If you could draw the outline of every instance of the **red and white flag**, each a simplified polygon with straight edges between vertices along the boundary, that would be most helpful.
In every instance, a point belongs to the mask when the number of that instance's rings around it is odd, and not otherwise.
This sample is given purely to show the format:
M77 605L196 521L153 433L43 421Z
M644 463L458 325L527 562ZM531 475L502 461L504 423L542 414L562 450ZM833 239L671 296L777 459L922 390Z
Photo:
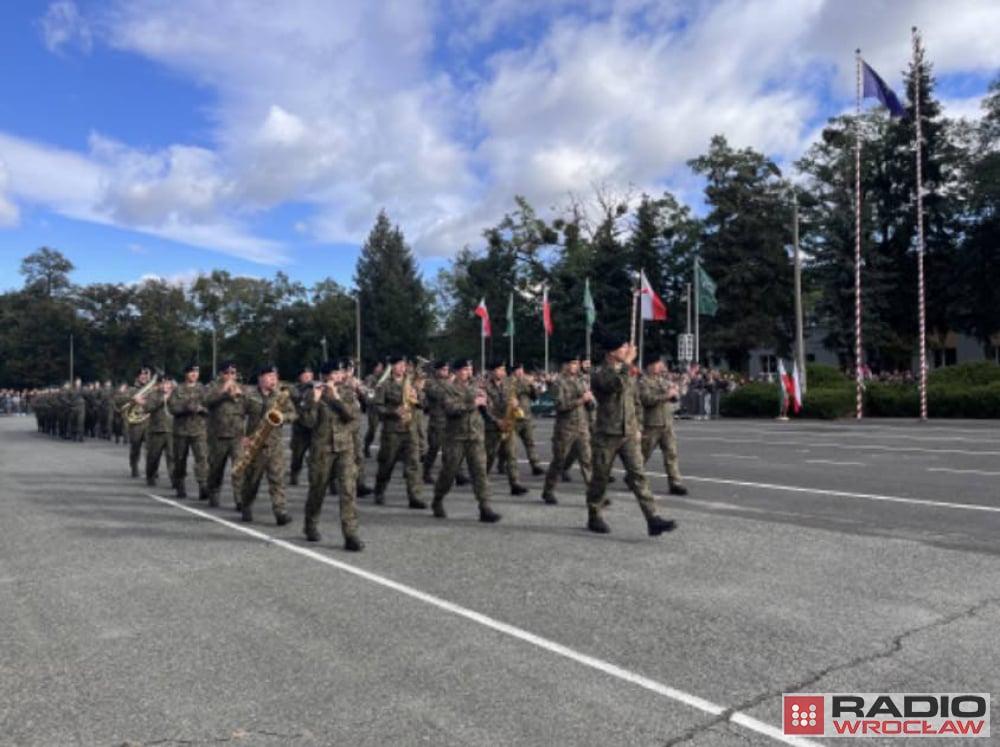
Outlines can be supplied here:
M801 384L800 370L796 360L793 364L792 384L793 382L793 408L795 412L800 411L803 401L803 394Z
M668 316L667 308L663 302L653 290L644 272L645 271L641 271L640 280L641 308L641 318L645 321L662 321L667 320Z
M481 328L481 336L485 338L491 337L491 327L489 313L485 302L485 298L483 298L475 309L475 315L479 317L482 321Z
M543 288L543 325L546 336L551 337L554 331L548 294L548 287L546 284Z
M793 374L789 374L783 364L783 360L779 358L778 362L779 384L782 395L783 401L791 405L792 411L796 413L800 411L801 407L801 396L798 384L798 375L797 364L793 370Z

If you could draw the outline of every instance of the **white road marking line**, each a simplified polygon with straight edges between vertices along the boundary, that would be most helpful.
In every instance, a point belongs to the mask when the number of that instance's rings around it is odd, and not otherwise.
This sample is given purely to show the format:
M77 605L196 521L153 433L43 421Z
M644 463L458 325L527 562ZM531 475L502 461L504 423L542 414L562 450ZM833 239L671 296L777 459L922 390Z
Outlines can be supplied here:
M831 442L814 442L767 440L763 442L759 439L714 437L710 436L694 436L686 435L684 441L699 441L744 444L755 444L764 443L769 446L788 446L853 450L894 452L910 452L934 454L957 454L971 456L1000 456L1000 451L974 451L957 449L927 448L904 446L890 446L866 444L842 444Z
M713 453L708 456L715 457L734 459L754 460L758 460L761 458L759 456L749 455L745 455L725 453Z
M240 525L203 511L148 492L149 497L159 502L209 520L234 530L379 585L563 657L716 717L725 714L729 709L705 699L669 686L601 659L582 653L551 640L377 574L337 560L310 549L301 547L252 528ZM780 729L738 711L732 711L727 720L781 743L802 747L809 747L819 743L803 738L784 735Z
M989 476L1000 476L1000 472L996 471L991 471L971 469L936 468L927 468L927 471L934 472L944 472L962 474L973 474Z
M821 459L813 459L811 460L806 460L806 463L815 464L824 464L838 466L866 466L866 464L861 462L845 462Z
M991 506L974 504L954 503L904 497L830 490L825 489L752 482L718 478L698 477L686 475L684 481L693 481L801 493L807 493L830 496L863 499L875 501L899 503L939 508L947 508L995 513L1000 513L1000 506ZM647 471L646 474L666 478L667 474Z

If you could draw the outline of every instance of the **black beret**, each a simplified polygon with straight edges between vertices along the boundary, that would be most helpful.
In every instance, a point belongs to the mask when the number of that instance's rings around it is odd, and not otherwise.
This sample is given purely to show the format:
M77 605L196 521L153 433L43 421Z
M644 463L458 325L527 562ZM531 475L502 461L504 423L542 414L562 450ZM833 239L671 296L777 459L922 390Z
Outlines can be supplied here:
M506 364L504 360L500 359L496 359L489 362L489 370L494 370L500 368L506 368Z
M145 365L140 365L137 371L137 375L141 375L143 373L151 373L151 369L149 366Z
M468 359L459 358L454 360L451 364L451 369L457 370L472 366L472 362Z
M406 360L405 356L396 354L388 357L387 360L390 365L395 365Z
M560 359L561 363L567 363L576 362L580 361L580 356L576 354L572 353L562 355Z
M218 369L219 372L224 372L231 368L237 368L236 363L231 360L224 360L219 364Z
M264 375L273 373L277 375L278 371L276 365L272 364L266 364L261 366L258 372L258 375Z
M199 365L195 363L190 363L183 368L183 371L185 374L194 371L200 371Z
M449 366L449 361L441 359L436 361L432 364L432 368L437 371Z
M520 369L525 369L524 363L519 361L515 361L510 367L510 371L514 371Z
M610 333L606 335L602 338L602 347L608 352L616 350L627 344L631 341L629 336Z
M312 373L313 371L312 367L311 366L307 364L302 367L299 374L304 373Z
M320 367L320 373L323 375L327 375L335 371L341 369L338 361L330 359L323 362Z

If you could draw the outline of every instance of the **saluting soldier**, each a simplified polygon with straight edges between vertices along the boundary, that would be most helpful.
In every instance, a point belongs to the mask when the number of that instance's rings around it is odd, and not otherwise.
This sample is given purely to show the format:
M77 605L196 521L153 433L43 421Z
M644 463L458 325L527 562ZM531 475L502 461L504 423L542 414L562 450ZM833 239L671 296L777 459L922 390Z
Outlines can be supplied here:
M174 486L178 498L186 498L186 477L188 452L192 455L195 477L199 487L199 500L209 500L208 482L207 409L204 402L206 390L200 382L200 366L190 363L184 369L184 381L173 393L168 401L168 409L174 417Z
M167 406L174 387L173 381L165 376L157 382L157 387L145 400L143 411L149 414L146 439L146 482L148 486L156 486L161 458L164 459L168 476L173 479L175 465L173 455L173 417L170 413Z
M508 404L508 381L504 361L497 360L492 363L489 377L484 386L484 391L488 399L488 416L485 422L485 446L487 458L487 471L491 470L495 460L499 459L504 466L509 483L511 495L523 495L529 491L519 483L519 472L514 435L515 422L508 422L507 414ZM511 390L515 400L517 395Z
M679 388L667 378L666 367L662 360L658 358L647 362L645 374L639 382L640 400L643 406L642 451L644 465L656 448L661 449L669 484L669 493L676 495L686 495L688 491L682 480L679 465L676 436L674 430L674 407L679 398Z
M126 422L119 408L119 415L122 419L125 429L127 440L129 444L129 461L132 477L139 477L139 462L148 425L148 419L144 419L139 422ZM123 398L125 403L134 398L142 388L148 384L151 378L151 370L144 366L139 369L133 386L124 393Z
M592 377L591 386L598 403L595 429L592 438L593 475L587 491L588 522L587 529L593 532L605 534L611 530L600 513L606 505L605 494L612 464L617 455L622 459L626 470L626 483L635 495L646 521L649 535L656 536L676 528L676 522L664 519L657 514L652 494L644 473L640 444L641 435L636 382L631 372L631 365L637 354L637 348L627 338L609 337L604 342L606 354L604 363Z
M476 500L479 506L480 521L490 523L498 522L502 516L493 510L490 504L490 490L487 478L484 425L483 419L488 403L487 394L472 380L473 370L470 360L460 359L452 363L453 381L446 384L445 407L447 418L443 463L434 486L433 515L437 518L446 518L443 501L452 486L463 458L469 466Z
M278 369L272 365L266 365L259 370L256 386L245 392L248 430L250 436L244 438L243 447L248 448L260 428L269 428L262 423L272 407L281 413L282 425L270 427L260 446L259 450L244 472L241 497L242 521L253 522L252 507L257 495L263 476L267 475L269 495L277 525L282 527L293 519L286 509L285 480L285 453L282 430L284 423L293 422L296 416L294 405L289 401L291 394L278 391Z
M234 466L243 454L242 440L246 431L246 403L243 388L238 379L238 369L234 361L224 361L220 364L217 381L206 389L204 404L208 411L208 484L210 505L214 507L220 505L220 498L227 462ZM234 504L237 510L241 509L242 476L232 475L232 482Z
M531 405L540 397L540 390L538 386L526 373L523 364L518 362L514 364L511 373L516 383L515 389L523 416L515 424L515 432L523 444L533 475L537 476L545 474L545 470L541 466L534 439L533 419Z
M590 483L592 472L592 462L590 442L590 422L588 408L595 400L588 384L579 377L580 360L578 355L566 355L562 360L562 369L560 375L552 384L551 391L556 407L556 419L552 439L552 458L545 478L542 499L549 504L556 504L555 486L566 466L574 459L578 459L585 482Z
M403 356L394 356L389 359L390 375L376 390L375 405L379 412L382 431L378 457L378 471L376 479L374 500L376 504L383 505L385 501L385 491L397 462L403 462L409 508L424 509L428 506L421 498L422 488L420 470L418 425L413 411L420 406L418 393L413 383L413 377L406 373L407 362Z
M303 420L300 416L292 425L291 447L291 458L289 484L293 486L298 485L299 475L302 469L306 453L310 447L311 435L309 428L304 425ZM306 364L299 374L295 388L294 403L297 412L301 413L301 408L305 399L312 397L314 373L311 367Z
M304 533L307 541L316 542L322 539L318 526L322 506L330 483L335 482L339 499L341 526L345 550L359 552L365 547L358 535L358 524L355 489L356 485L355 432L351 424L360 420L361 409L343 362L325 361L320 368L322 383L311 387L308 398L301 403L301 416L309 428L312 439L309 451L309 488L305 512Z

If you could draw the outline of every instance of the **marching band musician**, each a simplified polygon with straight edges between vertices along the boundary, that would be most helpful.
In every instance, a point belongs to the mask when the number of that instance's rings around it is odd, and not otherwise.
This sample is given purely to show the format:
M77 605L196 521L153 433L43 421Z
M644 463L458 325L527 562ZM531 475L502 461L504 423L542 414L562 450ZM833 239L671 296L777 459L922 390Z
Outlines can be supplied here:
M243 454L242 439L245 433L246 410L243 388L238 379L238 369L233 361L223 361L219 367L217 380L206 392L204 403L208 411L209 475L208 480L210 506L218 507L227 461L235 465ZM241 509L242 476L233 475L232 480L234 503L237 510Z
M339 499L341 524L345 550L359 552L365 547L358 535L358 524L355 489L356 483L355 434L354 423L360 422L361 411L354 387L344 362L325 361L320 368L322 382L312 388L309 396L301 404L302 417L312 436L309 452L309 488L305 512L304 533L307 541L316 542L321 540L318 524L324 499L331 481L335 482Z
M592 465L588 406L595 401L588 382L579 376L580 357L571 353L562 359L562 370L551 389L556 406L556 419L552 439L552 457L545 479L541 499L548 504L556 504L555 486L562 473L573 460L578 459L586 484L591 481Z
M289 483L293 486L298 485L299 475L303 465L305 456L311 441L311 434L300 416L292 425L291 448L291 459ZM312 396L314 376L312 368L306 364L299 373L294 400L297 410L301 415L301 407L305 399Z
M414 411L420 406L419 397L413 382L413 377L406 372L407 363L404 357L396 355L389 359L390 375L376 388L375 405L379 413L381 432L374 500L377 505L383 505L385 501L385 491L396 463L403 462L409 508L424 509L428 506L421 498L422 490L420 467L418 424Z
M647 462L654 450L658 448L662 451L665 469L668 476L670 494L685 495L689 492L684 485L680 473L676 438L673 425L675 404L679 398L679 389L667 376L666 364L657 357L647 362L645 375L639 381L639 394L643 409L642 450L643 464Z
M173 427L173 418L167 408L174 386L174 381L165 375L157 384L157 388L146 399L142 410L149 414L146 438L146 482L148 486L156 486L161 457L164 458L167 473L172 479L174 472Z
M545 474L545 470L541 466L534 439L533 419L531 412L531 404L539 398L541 392L539 388L526 374L523 363L518 362L513 365L511 373L516 383L515 389L523 416L515 424L515 432L523 444L533 475L538 476Z
M487 473L491 470L495 460L499 459L505 467L511 495L524 495L529 491L519 483L519 473L514 435L515 422L507 423L508 394L516 399L517 395L513 390L508 391L508 386L514 382L508 382L506 368L503 361L497 360L490 366L490 374L484 386L484 390L489 401L488 411L492 417L488 417L485 423L485 445L487 461ZM501 430L501 423L510 430L505 434Z
M490 505L490 491L487 477L484 426L484 414L489 403L486 395L473 379L472 363L465 359L458 359L452 365L454 380L445 384L445 409L447 417L443 463L435 483L432 507L434 517L442 519L447 517L443 501L453 484L463 458L469 466L475 497L479 506L480 522L495 523L501 519L501 515L495 512Z
M139 463L148 425L148 418L138 422L125 422L125 432L129 445L129 463L132 477L139 477ZM136 398L140 390L149 384L152 374L150 368L143 366L138 369L134 384L121 396L122 404L133 401L141 407L144 403Z
M362 497L372 494L373 490L366 482L366 462L363 447L363 439L361 432L363 417L360 416L349 423L354 438L355 448L356 480L356 497ZM365 415L368 410L374 410L373 402L374 392L367 389L360 379L356 377L356 366L353 360L345 358L346 373L345 384L351 387L359 404L361 415Z
M240 502L243 522L253 522L252 506L256 499L263 476L267 475L269 493L277 525L282 527L293 519L286 509L285 482L285 460L282 433L282 424L294 421L296 415L288 393L279 391L278 384L278 369L272 365L265 365L259 371L256 386L245 392L248 433L252 435L243 439L243 449L250 447L252 437L261 435L268 427L263 423L269 412L273 409L280 413L281 423L273 426L262 440L257 453L249 463L244 473Z
M185 483L188 451L191 452L194 463L194 472L199 488L199 500L208 500L207 435L207 410L204 404L205 389L199 381L200 369L197 364L190 364L184 368L184 382L174 392L168 401L168 409L174 417L174 471L173 480L177 498L187 498Z

